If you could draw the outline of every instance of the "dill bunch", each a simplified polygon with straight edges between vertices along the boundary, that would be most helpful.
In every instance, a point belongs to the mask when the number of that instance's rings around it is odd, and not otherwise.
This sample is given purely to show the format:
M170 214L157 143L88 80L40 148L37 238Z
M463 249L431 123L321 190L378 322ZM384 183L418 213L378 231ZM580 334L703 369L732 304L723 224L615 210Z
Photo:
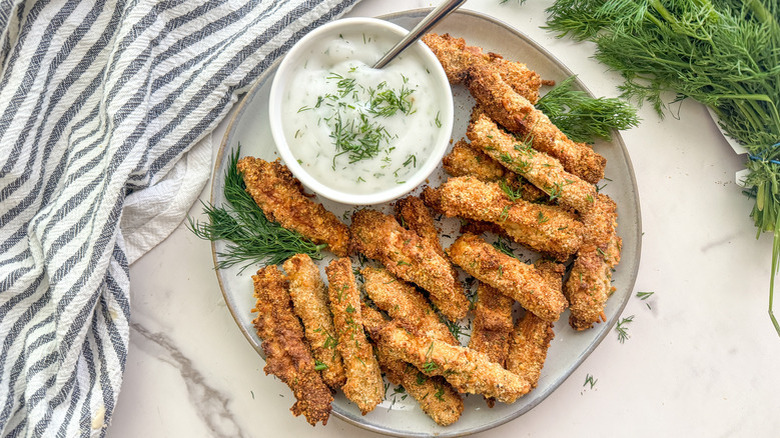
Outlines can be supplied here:
M322 259L321 251L328 245L317 245L294 231L286 229L279 224L268 220L263 212L247 192L242 176L237 168L240 151L240 145L231 153L229 167L225 170L223 191L227 204L223 206L215 206L209 203L203 203L204 213L208 218L208 222L199 222L190 217L188 227L199 238L211 241L224 240L232 242L226 245L226 251L218 253L217 268L225 268L236 265L243 265L241 270L254 263L266 265L277 264L298 253L304 253L315 259Z
M652 104L659 114L663 114L665 93L676 93L675 102L690 98L707 106L718 116L720 125L727 134L740 142L749 152L747 186L747 194L756 199L751 215L757 228L757 236L764 232L774 232L769 299L769 316L779 335L780 327L773 313L773 290L780 259L780 95L780 0L557 0L548 10L547 28L563 36L594 42L597 46L595 58L623 75L625 82L621 85L622 97Z

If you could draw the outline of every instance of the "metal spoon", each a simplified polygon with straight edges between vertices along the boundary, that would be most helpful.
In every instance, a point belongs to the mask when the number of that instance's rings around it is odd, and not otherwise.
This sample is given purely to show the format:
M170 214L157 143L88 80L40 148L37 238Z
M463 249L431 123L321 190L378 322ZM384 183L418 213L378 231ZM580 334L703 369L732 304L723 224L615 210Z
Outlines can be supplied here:
M373 67L379 69L383 68L387 64L399 54L435 26L441 20L460 7L467 0L447 0L433 10L419 23L398 43L377 62Z

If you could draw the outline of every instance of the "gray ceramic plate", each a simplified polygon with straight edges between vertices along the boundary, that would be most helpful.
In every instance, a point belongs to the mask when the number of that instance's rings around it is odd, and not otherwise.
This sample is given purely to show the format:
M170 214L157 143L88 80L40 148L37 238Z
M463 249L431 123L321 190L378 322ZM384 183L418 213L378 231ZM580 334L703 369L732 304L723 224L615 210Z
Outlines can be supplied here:
M615 294L609 299L605 312L608 320L585 332L576 332L568 326L568 312L564 313L556 325L554 338L537 389L510 405L498 403L493 409L487 408L482 396L468 396L465 400L465 409L459 421L448 427L438 426L423 413L412 399L393 394L392 388L388 390L386 400L373 411L365 416L341 394L337 395L333 405L333 414L350 423L377 432L398 436L462 436L495 427L520 416L541 402L561 384L597 346L615 324L633 290L640 258L641 218L634 174L626 148L620 136L615 134L613 141L596 144L595 149L608 159L606 174L609 182L603 190L617 202L619 210L619 234L623 240L622 260L614 276ZM461 9L450 16L436 28L437 32L465 38L468 43L525 63L545 78L560 81L574 74L541 47L517 30L494 19ZM225 201L222 192L223 177L230 153L240 141L243 155L250 155L272 160L277 158L267 119L267 104L270 85L276 67L272 66L258 81L243 99L225 135L215 168L211 199L212 204L219 205ZM251 276L255 268L251 267L240 273L238 268L217 269L217 275L227 304L240 329L258 352L262 354L261 342L253 330L251 309L253 304ZM464 88L457 85L453 90L456 104L453 138L457 140L463 136L473 101ZM412 27L430 10L426 9L403 12L381 17L407 28ZM349 218L354 206L319 200L339 217ZM215 262L225 247L224 241L213 244ZM439 170L429 179L432 186L447 177Z

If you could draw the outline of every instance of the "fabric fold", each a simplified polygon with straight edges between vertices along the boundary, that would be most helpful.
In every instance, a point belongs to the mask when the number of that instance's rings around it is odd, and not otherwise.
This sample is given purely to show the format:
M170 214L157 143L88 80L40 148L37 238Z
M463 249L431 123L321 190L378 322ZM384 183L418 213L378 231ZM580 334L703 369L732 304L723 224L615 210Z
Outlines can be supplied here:
M84 1L19 0L0 3L0 334L0 436L103 436L114 409L127 356L130 310L128 265L167 236L179 224L205 184L211 171L211 133L253 81L306 32L347 12L357 0L197 1L104 0Z

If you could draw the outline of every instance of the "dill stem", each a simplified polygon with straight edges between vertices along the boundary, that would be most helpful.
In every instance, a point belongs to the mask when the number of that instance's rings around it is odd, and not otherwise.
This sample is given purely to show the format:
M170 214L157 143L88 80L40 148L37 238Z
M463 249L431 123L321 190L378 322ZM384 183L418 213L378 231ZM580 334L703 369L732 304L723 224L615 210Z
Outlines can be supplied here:
M779 267L778 264L778 260L780 257L780 216L778 216L774 231L773 240L773 245L772 268L770 278L770 284L769 301L768 312L771 320L779 336L780 336L780 326L773 312L773 298L775 279Z
M745 0L745 2L753 13L756 18L763 23L767 24L774 33L780 31L780 25L777 20L764 5L761 1L757 0Z
M690 64L684 62L676 61L666 58L659 57L652 53L651 56L637 56L636 58L653 62L660 64L666 64L672 66L678 67L684 69L690 68Z
M645 14L645 17L659 28L663 28L663 22L656 17L651 13L649 11L645 11L644 16ZM663 6L659 4L660 7L664 7ZM659 2L654 2L657 3Z
M679 29L679 25L677 20L669 10L661 4L660 0L650 0L650 4L659 14L667 23L671 24L674 29ZM656 23L660 28L660 23ZM646 12L646 13L652 17L652 15Z
M747 116L748 114L751 119L751 123L757 131L765 130L767 125L760 120L760 114L764 113L763 109L758 105L757 101L764 101L769 102L773 107L774 105L771 99L765 95L756 95L746 94L743 86L737 82L733 86L739 92L732 99L740 99L746 101L752 111L745 111Z
M739 84L734 83L733 86L736 90L738 94L731 95L715 96L719 99L727 99L732 100L734 104L739 108L740 112L747 120L753 129L757 131L760 131L764 129L764 124L760 121L761 108L757 106L754 98L744 92L744 88Z

